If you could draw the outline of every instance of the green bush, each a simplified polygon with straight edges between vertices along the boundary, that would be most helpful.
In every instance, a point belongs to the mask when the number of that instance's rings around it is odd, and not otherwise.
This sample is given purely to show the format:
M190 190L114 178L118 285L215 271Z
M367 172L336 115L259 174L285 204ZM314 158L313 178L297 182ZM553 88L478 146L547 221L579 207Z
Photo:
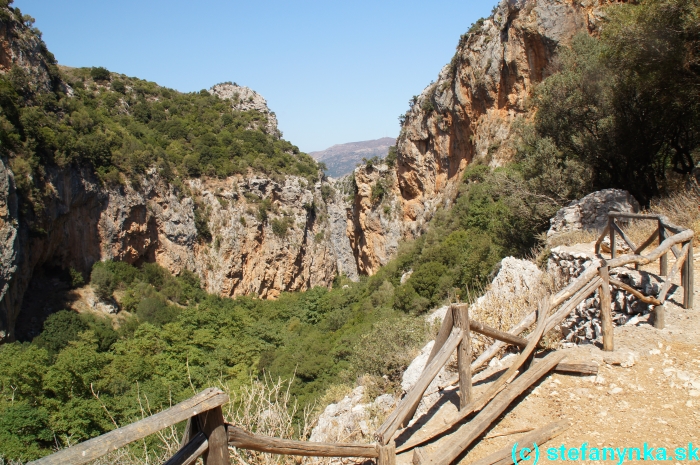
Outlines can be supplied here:
M397 148L396 146L390 146L388 152L388 153L384 159L384 162L390 167L394 167L396 163L398 155Z
M324 202L328 202L335 194L335 190L328 184L322 184L321 189L321 195Z
M386 181L383 179L378 179L373 185L371 191L371 195L370 199L373 203L377 203L381 201L384 197L388 189Z
M209 212L208 207L195 203L194 216L195 226L198 238L207 242L210 242L212 239L212 235L209 226L208 222L209 218Z
M70 269L69 267L69 273L71 281L71 286L74 287L79 287L84 285L85 284L85 280L82 273L71 267Z
M93 67L90 71L90 75L94 81L110 81L110 72L106 68L102 67Z
M273 219L271 222L271 226L273 233L279 237L283 238L287 236L287 232L290 227L294 224L294 220L289 217L285 217L281 219Z
M66 347L70 341L74 341L78 339L78 334L88 329L88 325L77 313L66 310L62 310L51 315L45 320L42 333L36 338L36 344L40 347L44 348L51 354L56 354Z
M124 82L120 80L115 80L111 81L111 87L113 91L123 94L127 93L126 92L126 86Z
M104 300L110 299L116 287L116 282L114 274L105 266L98 262L93 267L90 282L93 286L95 290L95 294L100 298Z

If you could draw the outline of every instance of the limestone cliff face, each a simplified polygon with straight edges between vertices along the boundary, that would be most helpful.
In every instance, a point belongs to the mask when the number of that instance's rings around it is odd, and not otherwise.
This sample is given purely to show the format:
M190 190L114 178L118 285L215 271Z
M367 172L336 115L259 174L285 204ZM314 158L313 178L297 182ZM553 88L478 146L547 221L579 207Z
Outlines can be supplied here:
M262 298L274 298L286 291L303 291L315 286L329 286L338 272L357 280L358 274L352 249L345 233L348 217L347 202L323 178L313 182L298 176L264 175L252 171L222 179L198 178L174 184L161 177L155 167L138 179L122 179L121 185L103 184L88 167L46 165L41 179L34 180L42 194L42 206L31 223L22 214L21 202L15 188L14 176L6 159L0 159L0 342L15 340L16 321L22 318L31 319L32 315L22 313L22 303L33 279L45 270L73 268L87 274L95 261L111 259L136 264L156 262L176 274L186 269L197 273L206 291L223 296L253 295ZM9 72L17 65L31 81L35 93L59 88L71 96L71 88L60 81L54 60L41 40L9 9L0 8L0 75ZM218 84L209 92L230 101L233 111L256 111L264 117L252 119L251 128L281 138L275 115L267 106L265 99L251 89L233 84Z
M222 179L192 179L182 190L165 181L153 169L140 186L104 187L88 170L51 168L47 173L47 190L54 192L46 208L45 229L39 236L20 226L12 173L2 164L0 168L0 233L2 240L0 251L0 341L14 339L13 329L20 313L23 296L34 274L41 267L71 267L87 273L95 261L112 259L135 264L154 261L177 275L184 269L197 272L206 291L224 296L254 295L263 298L275 298L283 291L303 291L315 286L329 286L338 271L356 279L357 273L347 237L335 237L330 222L329 207L321 196L322 181L310 186L306 179L289 176L280 181L253 174ZM207 240L198 235L195 220L195 210L205 219L211 238Z
M396 173L385 164L355 168L353 177L355 185L354 202L351 209L352 219L348 223L347 234L354 252L359 272L370 275L375 273L380 267L388 262L396 253L403 226L400 199L397 194L396 184Z
M580 32L595 33L606 1L580 0L502 0L493 16L475 24L476 31L462 36L453 60L440 71L436 82L430 84L414 101L406 116L397 142L398 156L396 167L388 173L385 179L392 184L390 204L396 209L396 221L380 221L381 213L370 207L366 194L374 183L372 169L359 168L355 173L358 186L354 215L355 228L350 239L357 246L358 265L365 272L372 273L391 256L395 241L389 237L414 237L420 234L438 206L451 201L466 166L475 159L498 166L512 159L512 149L509 141L513 121L520 116L528 116L527 99L532 94L533 86L545 78L558 46L567 44L574 35Z

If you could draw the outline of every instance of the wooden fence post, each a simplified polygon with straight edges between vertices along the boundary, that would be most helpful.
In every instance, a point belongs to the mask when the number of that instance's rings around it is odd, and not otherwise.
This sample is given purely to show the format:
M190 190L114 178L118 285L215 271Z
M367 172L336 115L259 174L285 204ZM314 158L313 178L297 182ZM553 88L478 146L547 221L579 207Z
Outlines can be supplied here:
M201 429L208 439L208 450L203 456L205 465L230 465L228 449L228 437L221 407L220 406L197 415Z
M660 270L659 274L662 276L667 276L668 272L668 260L667 255L665 252L660 258ZM661 220L658 221L659 240L659 244L663 243L666 238L666 233L665 229Z
M615 230L614 226L615 222L615 218L611 216L609 216L608 223L610 242L610 244L611 258L615 258L616 253Z
M379 445L379 456L377 460L377 465L396 465L396 450L395 443L392 439L387 445Z
M452 305L451 309L453 317L454 325L463 331L462 339L457 348L458 363L459 381L460 411L472 401L472 382L471 369L472 355L468 306L464 305Z
M684 290L683 301L683 307L686 309L693 307L694 277L693 249L692 238L688 243L689 245L686 259L683 267L682 280L682 285Z
M611 296L609 284L609 270L607 264L599 268L600 276L602 280L602 284L600 290L600 295L601 317L603 341L603 351L614 351L612 315L611 312Z
M663 302L659 305L654 306L653 313L653 326L658 329L664 329L665 325L665 308Z

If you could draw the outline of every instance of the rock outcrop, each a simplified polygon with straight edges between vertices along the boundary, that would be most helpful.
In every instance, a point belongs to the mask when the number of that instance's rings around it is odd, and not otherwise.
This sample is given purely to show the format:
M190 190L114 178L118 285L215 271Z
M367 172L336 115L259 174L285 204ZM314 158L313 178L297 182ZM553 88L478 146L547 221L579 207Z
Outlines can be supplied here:
M386 163L355 168L354 175L355 190L353 203L351 209L352 218L348 225L347 234L356 259L358 271L363 274L373 275L383 265L396 255L401 234L404 219L401 214L400 198L392 194L396 184L395 174Z
M470 31L462 36L452 61L441 70L436 81L415 97L403 123L397 143L398 155L396 165L384 178L391 187L387 203L393 206L398 222L379 221L382 211L370 208L365 195L359 188L365 178L372 182L372 170L361 168L354 172L358 183L358 195L354 212L356 228L354 241L360 269L371 274L392 252L392 240L380 239L387 236L410 238L421 234L439 205L451 203L466 165L476 160L498 166L510 160L513 154L511 139L513 122L518 118L531 116L527 103L534 86L545 78L559 45L566 45L574 35L581 32L596 33L605 3L588 0L502 0L491 17L477 22Z
M550 221L551 226L547 233L548 237L564 232L588 230L602 231L608 223L608 212L613 211L636 213L640 211L640 206L636 199L627 191L619 189L606 189L588 194L581 199L573 201L558 211Z
M233 111L255 111L261 113L265 118L264 122L259 127L257 122L253 122L252 126L248 129L261 129L268 134L273 135L280 138L282 135L278 128L276 116L268 107L265 99L255 91L247 87L238 85L234 83L224 83L213 86L209 91L211 94L216 95L222 99L230 100Z

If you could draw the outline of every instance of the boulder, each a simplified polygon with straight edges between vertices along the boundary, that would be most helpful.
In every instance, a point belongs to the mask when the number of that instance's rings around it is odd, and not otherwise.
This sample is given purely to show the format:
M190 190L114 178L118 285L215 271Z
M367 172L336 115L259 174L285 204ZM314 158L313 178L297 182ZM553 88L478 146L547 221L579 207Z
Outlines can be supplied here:
M558 211L556 215L550 221L550 228L547 234L547 238L564 232L588 230L601 231L607 224L609 211L615 211L637 213L640 209L640 205L628 191L617 189L607 189L594 192L578 200L572 202Z

